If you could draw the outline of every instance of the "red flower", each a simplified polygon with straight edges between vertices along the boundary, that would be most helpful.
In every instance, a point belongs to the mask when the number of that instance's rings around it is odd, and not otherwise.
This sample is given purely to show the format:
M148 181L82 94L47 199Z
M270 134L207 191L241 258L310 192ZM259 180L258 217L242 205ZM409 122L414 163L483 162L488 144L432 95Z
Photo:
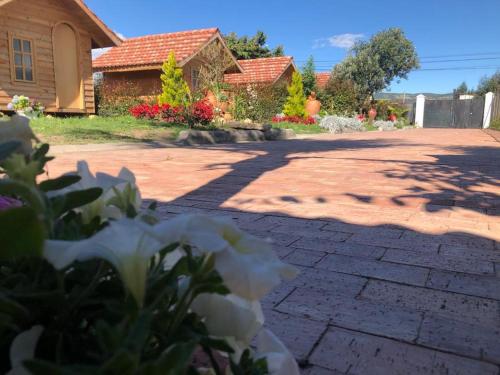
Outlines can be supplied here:
M275 116L272 120L272 122L278 123L283 122L298 123L306 125L316 124L316 120L312 117L310 116L303 118L305 117L295 116Z

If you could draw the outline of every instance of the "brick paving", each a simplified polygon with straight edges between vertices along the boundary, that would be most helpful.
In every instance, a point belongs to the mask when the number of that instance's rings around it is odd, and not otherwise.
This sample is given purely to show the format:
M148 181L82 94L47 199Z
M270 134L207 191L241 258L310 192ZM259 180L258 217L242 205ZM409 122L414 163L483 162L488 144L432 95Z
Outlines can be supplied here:
M135 172L145 198L159 200L159 211L167 218L186 211L231 216L239 225L255 235L273 239L279 256L300 268L301 273L297 279L282 285L263 300L269 325L288 345L307 374L500 374L500 144L488 133L478 130L413 130L399 132L354 134L341 136L323 135L299 140L189 148L127 149L55 151L58 156L49 173L54 176L73 167L77 160L87 158L92 169L115 173L123 164Z

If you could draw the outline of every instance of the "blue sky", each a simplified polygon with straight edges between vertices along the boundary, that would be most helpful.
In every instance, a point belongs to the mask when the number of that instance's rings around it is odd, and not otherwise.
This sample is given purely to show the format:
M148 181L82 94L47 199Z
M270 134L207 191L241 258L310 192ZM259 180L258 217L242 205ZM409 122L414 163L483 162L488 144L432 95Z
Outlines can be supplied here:
M284 45L286 54L294 56L299 67L311 54L316 59L318 70L328 70L346 55L346 48L356 38L367 38L378 31L391 27L401 27L415 44L424 69L447 69L443 70L424 70L411 73L408 80L393 84L390 91L411 93L426 92L444 93L450 91L464 80L470 87L475 87L481 76L494 73L500 66L500 0L422 0L418 1L396 0L272 0L262 1L214 0L210 1L184 0L86 0L87 4L114 30L128 37L208 27L219 27L223 33L254 34L259 28L268 34L268 44L272 47L278 44ZM470 67L481 68L463 70Z

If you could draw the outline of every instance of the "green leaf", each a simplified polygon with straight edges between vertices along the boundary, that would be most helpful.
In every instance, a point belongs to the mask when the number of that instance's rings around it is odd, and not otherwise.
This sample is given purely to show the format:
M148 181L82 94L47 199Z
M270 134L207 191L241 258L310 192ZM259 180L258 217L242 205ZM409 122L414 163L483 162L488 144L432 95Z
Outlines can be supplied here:
M23 366L27 369L30 374L37 375L63 375L64 373L60 367L46 361L38 360L27 360L23 362Z
M125 350L121 350L114 355L110 360L105 363L100 372L106 374L115 375L131 375L135 374L138 364L138 360L137 356Z
M136 322L133 324L125 341L125 347L133 352L140 353L145 344L150 332L150 327L152 320L152 314L148 312L143 312L138 318Z
M43 223L33 208L29 207L19 207L0 212L0 236L1 240L0 259L11 259L22 256L41 256L43 251L43 247L45 236L45 229Z
M40 183L39 186L40 190L46 192L60 190L72 185L80 181L81 177L77 175L65 175L55 179L47 180Z
M10 156L13 153L21 146L21 142L17 141L11 141L0 144L0 161L4 160Z
M55 212L57 216L73 209L81 207L85 205L93 202L99 198L102 194L103 190L100 188L91 188L85 190L70 192L62 196L55 197L51 199L51 201L55 209Z
M172 346L168 348L166 352L161 356L157 363L160 368L164 370L164 375L176 375L185 373L185 372L189 365L192 357L197 345L197 341L191 341L186 343L179 343Z

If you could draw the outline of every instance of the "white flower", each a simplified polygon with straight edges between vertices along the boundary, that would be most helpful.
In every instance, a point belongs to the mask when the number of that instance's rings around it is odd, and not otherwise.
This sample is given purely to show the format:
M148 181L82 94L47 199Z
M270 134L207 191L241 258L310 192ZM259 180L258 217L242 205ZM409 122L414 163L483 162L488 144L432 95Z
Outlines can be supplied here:
M89 239L74 242L64 241L45 241L44 256L56 269L63 269L75 261L84 261L95 258L104 259L113 265L120 275L124 284L139 304L142 304L145 292L147 275L150 259L165 246L147 232L143 231L145 227L136 221L129 219L115 221Z
M37 343L43 331L43 327L39 325L31 327L31 329L23 332L16 336L11 345L10 350L10 360L12 369L5 375L28 375L30 374L22 365L23 361L33 359L35 352Z
M230 289L232 293L250 300L259 300L280 283L282 278L290 279L296 276L297 272L295 268L284 263L279 259L268 242L241 231L230 219L209 217L205 215L181 215L175 218L159 224L152 229L154 234L163 242L167 244L177 242L193 246L201 253L210 252L215 254L215 267L222 277L226 286Z
M7 106L8 111L9 110L13 110L14 108L14 104L13 103L9 103Z
M210 334L219 337L231 338L235 341L230 340L237 353L235 354L238 359L241 354L242 349L248 347L255 336L261 329L264 323L264 317L260 303L257 301L248 301L235 295L202 294L195 299L191 306L191 308L195 313L204 318L206 326Z
M269 372L270 375L301 375L297 364L294 358L283 343L271 332L268 330L262 330L257 337L257 357L266 358Z
M83 190L96 187L103 189L103 193L96 201L75 210L82 213L83 220L86 224L99 215L103 219L119 219L125 216L129 204L137 211L139 210L142 202L140 193L136 185L133 173L126 168L122 168L117 177L112 176L104 173L98 173L94 176L90 171L87 162L80 160L77 164L77 174L82 178L79 182L64 189L48 193L50 197L65 194L72 191Z

